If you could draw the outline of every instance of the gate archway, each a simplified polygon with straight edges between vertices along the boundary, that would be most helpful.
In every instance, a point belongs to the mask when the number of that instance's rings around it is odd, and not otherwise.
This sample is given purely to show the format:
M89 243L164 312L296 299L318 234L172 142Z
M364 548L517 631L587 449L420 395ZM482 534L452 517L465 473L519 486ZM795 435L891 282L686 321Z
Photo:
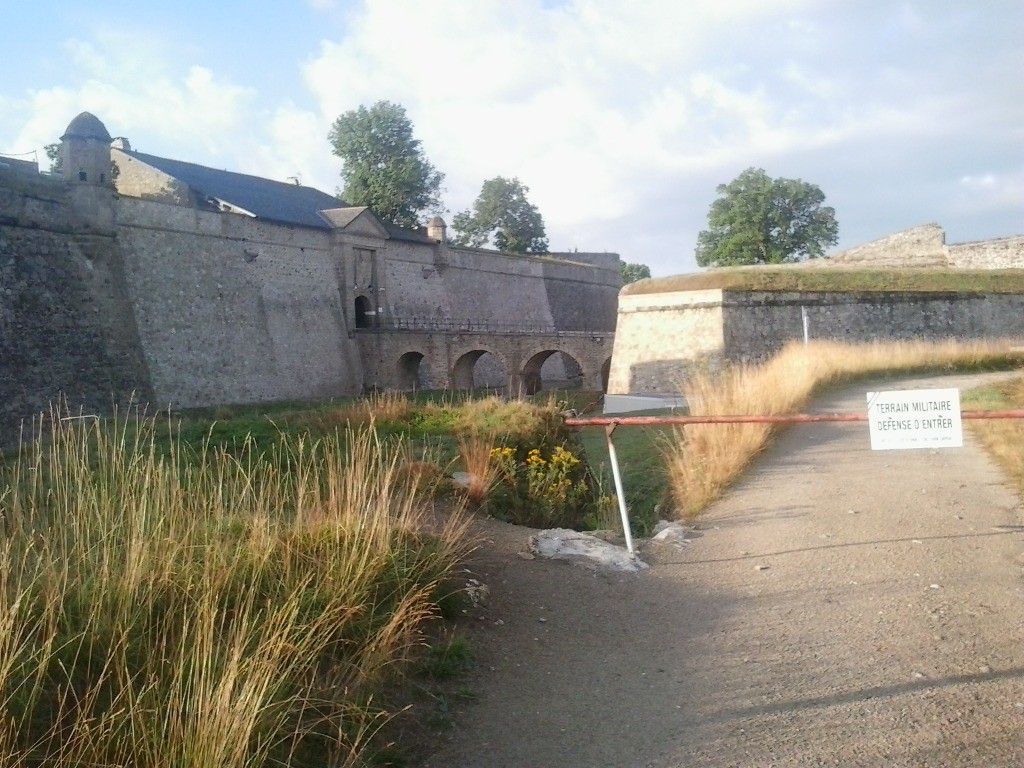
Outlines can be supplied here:
M476 349L461 355L453 366L451 381L453 389L501 388L506 386L508 381L508 367L499 356L485 349Z
M398 377L400 389L407 390L429 389L433 387L433 378L430 366L423 353L411 351L403 354L398 361Z
M553 388L575 388L582 385L583 373L580 363L571 355L559 350L551 349L538 352L525 362L521 375L524 394L531 395L543 390L546 382Z

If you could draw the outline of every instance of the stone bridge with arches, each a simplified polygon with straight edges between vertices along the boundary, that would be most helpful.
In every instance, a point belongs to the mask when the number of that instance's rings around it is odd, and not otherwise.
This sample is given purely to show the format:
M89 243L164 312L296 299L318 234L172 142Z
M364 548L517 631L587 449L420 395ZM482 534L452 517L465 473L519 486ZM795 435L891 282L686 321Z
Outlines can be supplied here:
M571 388L604 391L607 387L614 336L612 331L559 331L552 328L528 329L495 326L483 323L447 324L434 323L429 327L392 321L387 327L361 328L355 331L363 362L366 387L386 390L503 388L509 394L533 394L544 389Z

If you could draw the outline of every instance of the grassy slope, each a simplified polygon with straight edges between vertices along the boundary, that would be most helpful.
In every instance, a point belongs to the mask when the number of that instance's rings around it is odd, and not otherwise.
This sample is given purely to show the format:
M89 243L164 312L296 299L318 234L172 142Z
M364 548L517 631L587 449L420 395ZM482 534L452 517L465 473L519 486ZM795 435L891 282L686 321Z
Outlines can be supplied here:
M761 267L721 268L699 273L637 281L623 288L623 296L696 290L718 289L739 291L872 292L903 291L928 292L1009 293L1024 293L1024 270L913 269L863 269L767 266Z
M978 437L986 449L1009 475L1019 491L1024 492L1024 423L1020 420L985 420L968 422L969 427ZM963 407L983 410L1014 409L1024 408L1024 377L990 386L979 388L966 393L963 398Z
M660 516L669 516L668 512L655 508L660 505L663 509L667 491L667 481L663 448L672 435L672 427L634 427L618 429L613 437L633 532L639 535L647 535ZM612 495L615 493L604 427L590 427L580 429L580 436L591 468L600 480L603 494ZM652 411L634 415L667 415L669 411ZM617 519L606 521L610 528L618 529L620 524Z

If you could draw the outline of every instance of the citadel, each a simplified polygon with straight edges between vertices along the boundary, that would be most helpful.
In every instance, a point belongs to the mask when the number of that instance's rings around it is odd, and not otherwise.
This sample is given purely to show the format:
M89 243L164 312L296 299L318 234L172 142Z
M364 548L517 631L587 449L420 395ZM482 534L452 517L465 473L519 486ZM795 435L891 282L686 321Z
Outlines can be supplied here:
M107 411L113 403L135 401L158 407L186 408L231 403L321 399L379 389L504 387L510 392L531 393L556 380L601 390L608 377L621 276L616 253L574 253L527 256L449 245L444 221L437 217L422 231L403 229L314 188L219 170L133 151L127 139L113 139L99 118L84 112L72 120L61 138L61 177L40 175L34 164L5 159L0 172L0 432L8 433L63 395L72 406Z
M785 268L835 276L816 283L789 278L735 283L726 271L641 281L621 289L620 257L612 253L513 254L451 245L440 217L421 230L399 228L320 190L137 152L125 138L113 139L99 118L82 112L61 136L61 175L41 175L36 164L0 156L0 446L17 443L19 426L63 398L74 411L105 412L122 402L177 409L241 403L318 400L375 390L498 388L514 396L566 384L609 393L605 405L635 394L673 397L689 370L763 360L794 340L821 339L856 342L922 339L1024 339L1024 236L950 245L938 224L914 227L837 255ZM900 288L900 271L955 273L943 288ZM885 273L875 287L864 290L846 277L867 269Z

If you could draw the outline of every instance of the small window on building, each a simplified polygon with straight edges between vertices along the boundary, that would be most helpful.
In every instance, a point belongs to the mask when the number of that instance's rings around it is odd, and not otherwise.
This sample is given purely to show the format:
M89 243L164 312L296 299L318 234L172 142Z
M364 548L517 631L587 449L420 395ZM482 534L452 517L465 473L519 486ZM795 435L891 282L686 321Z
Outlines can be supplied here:
M83 182L87 181L87 173L83 170L84 171L79 171L78 175L79 181L83 181Z
M100 183L105 183L105 174L101 173L100 176Z

